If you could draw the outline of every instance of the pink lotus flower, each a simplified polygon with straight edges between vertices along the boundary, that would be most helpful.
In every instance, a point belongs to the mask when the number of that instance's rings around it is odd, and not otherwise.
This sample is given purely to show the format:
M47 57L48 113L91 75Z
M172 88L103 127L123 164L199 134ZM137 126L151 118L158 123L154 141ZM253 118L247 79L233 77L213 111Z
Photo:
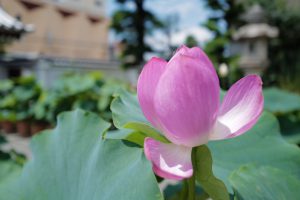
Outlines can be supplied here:
M193 176L193 169L191 159L191 154L192 148L206 143L210 140L217 140L231 138L241 135L251 128L256 122L261 114L263 109L262 82L259 76L253 75L246 76L234 84L227 93L221 105L219 98L220 89L218 77L214 68L207 55L198 47L190 48L183 46L176 53L169 62L159 58L152 58L144 67L139 77L137 88L138 98L142 111L151 124L163 133L168 140L172 142L167 144L155 140L151 138L146 138L144 142L145 155L152 163L154 172L159 176L170 179L179 180Z

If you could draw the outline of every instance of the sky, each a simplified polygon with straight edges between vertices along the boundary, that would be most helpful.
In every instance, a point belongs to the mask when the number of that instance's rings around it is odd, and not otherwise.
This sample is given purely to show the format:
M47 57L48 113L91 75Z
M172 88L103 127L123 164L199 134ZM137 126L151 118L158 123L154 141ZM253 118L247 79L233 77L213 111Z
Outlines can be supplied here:
M209 40L213 35L206 29L200 26L202 22L205 22L210 12L205 8L204 0L147 0L145 7L153 12L158 18L163 19L172 14L177 13L179 17L178 28L176 32L172 34L172 38L171 40L173 45L179 46L184 43L185 39L188 35L192 35L199 41L200 45ZM153 44L155 49L162 50L166 47L166 39L165 35L159 32L155 32L153 35L146 38L146 42ZM118 4L116 4L114 0L107 0L107 15L111 16L114 11L118 8ZM115 39L113 34L110 34L110 40L112 41Z

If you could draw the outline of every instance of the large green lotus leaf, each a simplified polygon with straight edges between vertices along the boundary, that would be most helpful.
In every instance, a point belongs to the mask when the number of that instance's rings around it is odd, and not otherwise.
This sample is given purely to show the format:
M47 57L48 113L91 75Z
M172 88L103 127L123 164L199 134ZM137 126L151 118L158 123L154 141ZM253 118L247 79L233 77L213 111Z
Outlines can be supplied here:
M113 101L111 105L111 109L113 114L113 117L114 125L119 128L122 128L128 124L135 122L151 127L150 123L147 120L144 116L140 108L136 95L132 94L127 91L123 90L119 90L115 95L115 99Z
M161 133L151 126L151 125L144 116L140 108L136 95L134 95L124 90L120 90L113 101L112 100L111 107L112 115L114 124L117 128L121 129L125 128L126 129L130 129L140 132L138 133L143 133L147 136L164 142L168 142L168 140L164 138L165 137L161 135ZM123 136L128 138L128 135ZM137 133L136 131L135 134Z
M274 113L285 113L300 110L300 95L286 91L273 87L271 88L267 88L263 90L265 104L264 107L265 109Z
M288 114L277 116L278 119L280 124L281 133L288 142L295 144L300 144L300 112L294 112Z
M288 174L286 171L267 166L258 167L254 165L247 165L242 167L233 173L230 177L230 182L233 186L237 193L237 199L244 199L267 200L267 199L274 200L287 200L298 199L300 196L300 180Z
M87 75L77 74L65 74L65 75L61 77L55 82L53 86L54 90L58 92L60 96L66 97L64 96L66 96L78 94L82 92L86 91L90 89L94 86L96 81L96 77L92 77L86 74Z
M0 80L0 92L6 92L10 90L14 87L14 83L13 81L8 79L3 79L5 80Z
M33 155L33 159L26 164L20 177L12 184L0 189L0 200L55 200L94 200L105 199L109 200L132 199L161 199L162 197L150 164L145 158L142 149L132 145L132 143L127 144L119 140L102 140L101 135L108 129L109 124L91 113L78 110L73 112L67 112L59 115L57 126L53 131L48 131L34 137L31 144Z
M3 185L10 184L13 180L14 182L15 178L19 176L21 172L22 167L12 160L0 160L0 187ZM1 200L1 195L0 198ZM1 151L0 153L1 155ZM0 194L2 194L1 192Z
M214 174L226 184L228 190L232 193L232 189L228 180L230 174L241 166L247 164L254 163L258 166L266 165L278 168L284 170L293 175L300 178L300 149L295 145L287 143L280 135L278 122L272 114L264 112L257 124L248 132L238 137L230 139L218 141L210 142L209 145L213 158L213 166Z
M140 132L131 130L129 129L118 129L116 130L108 131L103 137L103 138L110 139L115 139L119 140L121 139L132 142L141 146L143 146L146 135Z

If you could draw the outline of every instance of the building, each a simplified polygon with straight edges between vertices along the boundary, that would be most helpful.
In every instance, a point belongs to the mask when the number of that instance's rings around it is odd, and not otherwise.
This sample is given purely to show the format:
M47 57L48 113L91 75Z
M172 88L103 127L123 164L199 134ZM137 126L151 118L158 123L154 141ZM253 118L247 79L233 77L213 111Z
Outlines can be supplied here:
M1 3L4 10L21 21L28 24L34 24L35 28L34 32L21 39L21 41L16 42L7 49L7 52L28 52L50 56L70 58L96 59L107 60L108 58L108 21L105 17L104 2L103 0L1 0Z
M26 24L32 24L35 30L5 48L6 54L0 58L0 63L2 70L0 73L1 78L9 77L9 75L16 76L33 73L35 73L44 85L49 85L59 74L69 70L75 71L90 70L100 70L115 74L118 70L118 63L110 61L109 54L108 33L109 21L105 16L105 0L0 0L0 4L6 12L20 21ZM8 73L12 71L15 73Z

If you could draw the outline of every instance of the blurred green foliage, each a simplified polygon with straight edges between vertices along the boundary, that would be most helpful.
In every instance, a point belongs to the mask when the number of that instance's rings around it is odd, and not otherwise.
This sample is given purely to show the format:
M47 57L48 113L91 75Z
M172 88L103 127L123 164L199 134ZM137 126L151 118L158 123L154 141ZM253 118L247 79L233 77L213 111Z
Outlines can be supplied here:
M190 48L197 46L198 46L198 42L196 38L193 36L192 35L188 35L185 40L185 45Z
M111 122L111 114L109 107L115 91L121 88L128 88L127 84L120 81L106 78L99 72L92 72L84 74L67 73L57 79L51 88L46 89L40 87L33 77L22 77L11 80L2 80L0 83L0 91L2 98L0 98L0 112L1 120L15 121L26 120L35 121L43 123L55 123L57 115L62 112L79 108L97 113L103 118Z
M29 119L33 116L31 111L32 105L37 99L40 94L41 89L36 82L34 77L29 76L27 77L23 77L17 78L10 80L2 80L0 83L0 94L3 98L0 99L0 119L9 121L24 120Z
M145 0L115 0L119 5L119 9L113 14L111 24L111 29L116 33L118 37L121 41L121 51L120 59L124 68L139 67L144 61L144 53L152 51L151 47L145 41L145 36L152 33L155 28L159 28L163 26L162 22L149 10L145 8ZM130 3L134 5L133 9L127 6Z
M4 136L0 135L0 179L0 186L3 179L4 180L9 177L16 172L18 174L20 171L22 166L25 164L26 160L25 156L24 155L19 153L14 150L9 150L3 151L1 147L7 143L7 141Z

